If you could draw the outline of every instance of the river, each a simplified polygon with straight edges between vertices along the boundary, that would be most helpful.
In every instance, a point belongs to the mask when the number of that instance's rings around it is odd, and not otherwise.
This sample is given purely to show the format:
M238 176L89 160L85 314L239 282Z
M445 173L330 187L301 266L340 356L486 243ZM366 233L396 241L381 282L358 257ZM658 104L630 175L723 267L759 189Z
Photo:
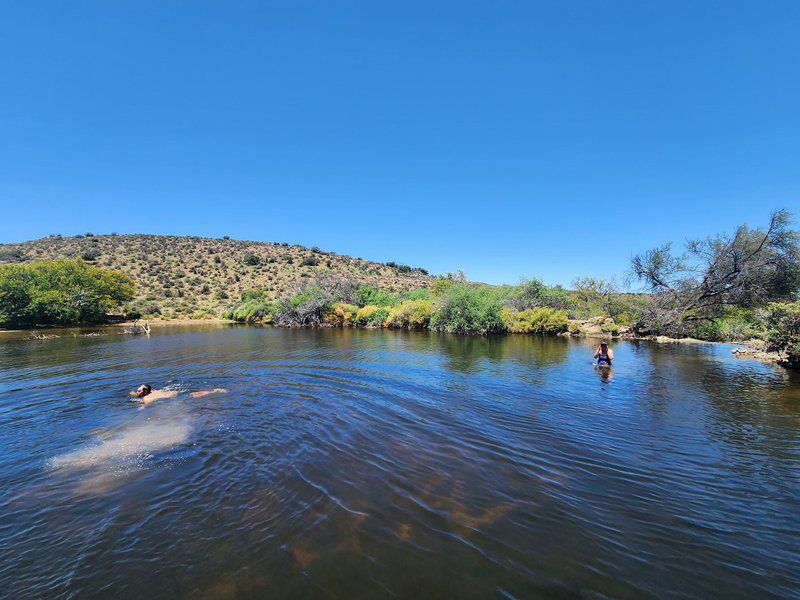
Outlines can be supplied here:
M151 338L116 334L83 337L80 330L60 330L56 339L32 340L21 334L0 334L0 595L11 598L253 598L797 598L800 578L800 377L780 368L733 357L729 346L616 342L613 372L598 374L591 363L592 341L533 336L473 337L377 330L306 330L204 325L155 329ZM127 393L141 383L185 392L142 409ZM186 392L225 387L229 392L193 399Z

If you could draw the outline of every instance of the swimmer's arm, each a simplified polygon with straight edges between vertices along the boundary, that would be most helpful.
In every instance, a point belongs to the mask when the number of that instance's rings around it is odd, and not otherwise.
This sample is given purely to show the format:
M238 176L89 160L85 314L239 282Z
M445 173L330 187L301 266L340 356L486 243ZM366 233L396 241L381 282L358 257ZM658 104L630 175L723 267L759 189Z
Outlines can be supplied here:
M201 397L213 394L220 393L224 393L229 390L222 388L214 388L216 389L208 390L198 391L190 393L190 397L195 398Z
M594 354L594 358L598 358L600 356L601 350L599 346Z
M163 391L157 390L146 396L142 400L143 407L148 405L159 399L168 398L172 398L176 397L180 393L177 391Z
M614 359L614 355L613 350L609 348L608 351L608 356L610 360L612 360Z

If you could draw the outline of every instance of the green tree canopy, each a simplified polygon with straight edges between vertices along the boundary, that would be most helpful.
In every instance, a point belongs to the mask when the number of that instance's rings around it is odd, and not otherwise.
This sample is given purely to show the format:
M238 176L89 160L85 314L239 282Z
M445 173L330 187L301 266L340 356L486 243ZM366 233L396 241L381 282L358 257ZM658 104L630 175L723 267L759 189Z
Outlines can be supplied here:
M0 327L10 327L47 324L62 325L101 322L110 311L133 298L134 286L132 279L119 271L102 269L78 260L56 260L35 263L0 265Z

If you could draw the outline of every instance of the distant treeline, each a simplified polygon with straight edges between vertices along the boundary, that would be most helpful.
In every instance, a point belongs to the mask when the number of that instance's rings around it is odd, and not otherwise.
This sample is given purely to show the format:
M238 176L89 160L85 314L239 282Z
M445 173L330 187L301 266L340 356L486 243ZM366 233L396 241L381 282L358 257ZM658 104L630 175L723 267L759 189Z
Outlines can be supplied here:
M469 284L461 275L438 279L429 287L421 287L405 293L392 293L367 285L359 286L352 281L342 277L321 277L292 295L276 302L269 302L263 293L256 290L243 294L241 302L234 306L226 316L237 321L271 323L280 326L352 326L376 328L429 329L454 333L490 334L507 332L530 333L559 333L567 331L569 298L566 291L558 287L549 287L536 280L527 281L517 286L490 286Z

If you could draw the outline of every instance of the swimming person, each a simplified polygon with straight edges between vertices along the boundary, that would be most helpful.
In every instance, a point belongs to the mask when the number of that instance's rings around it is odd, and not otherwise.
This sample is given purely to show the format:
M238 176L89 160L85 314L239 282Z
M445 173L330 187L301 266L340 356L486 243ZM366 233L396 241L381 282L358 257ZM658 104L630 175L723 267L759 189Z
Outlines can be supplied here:
M611 366L612 362L614 358L613 350L608 347L608 343L606 341L602 341L596 351L593 357L597 359L597 366Z
M142 404L146 406L159 399L176 397L180 392L176 390L153 390L149 384L142 384L134 391L130 392L131 395L141 400ZM228 392L225 388L216 388L211 390L206 390L191 392L188 396L195 398L206 396L211 394Z

